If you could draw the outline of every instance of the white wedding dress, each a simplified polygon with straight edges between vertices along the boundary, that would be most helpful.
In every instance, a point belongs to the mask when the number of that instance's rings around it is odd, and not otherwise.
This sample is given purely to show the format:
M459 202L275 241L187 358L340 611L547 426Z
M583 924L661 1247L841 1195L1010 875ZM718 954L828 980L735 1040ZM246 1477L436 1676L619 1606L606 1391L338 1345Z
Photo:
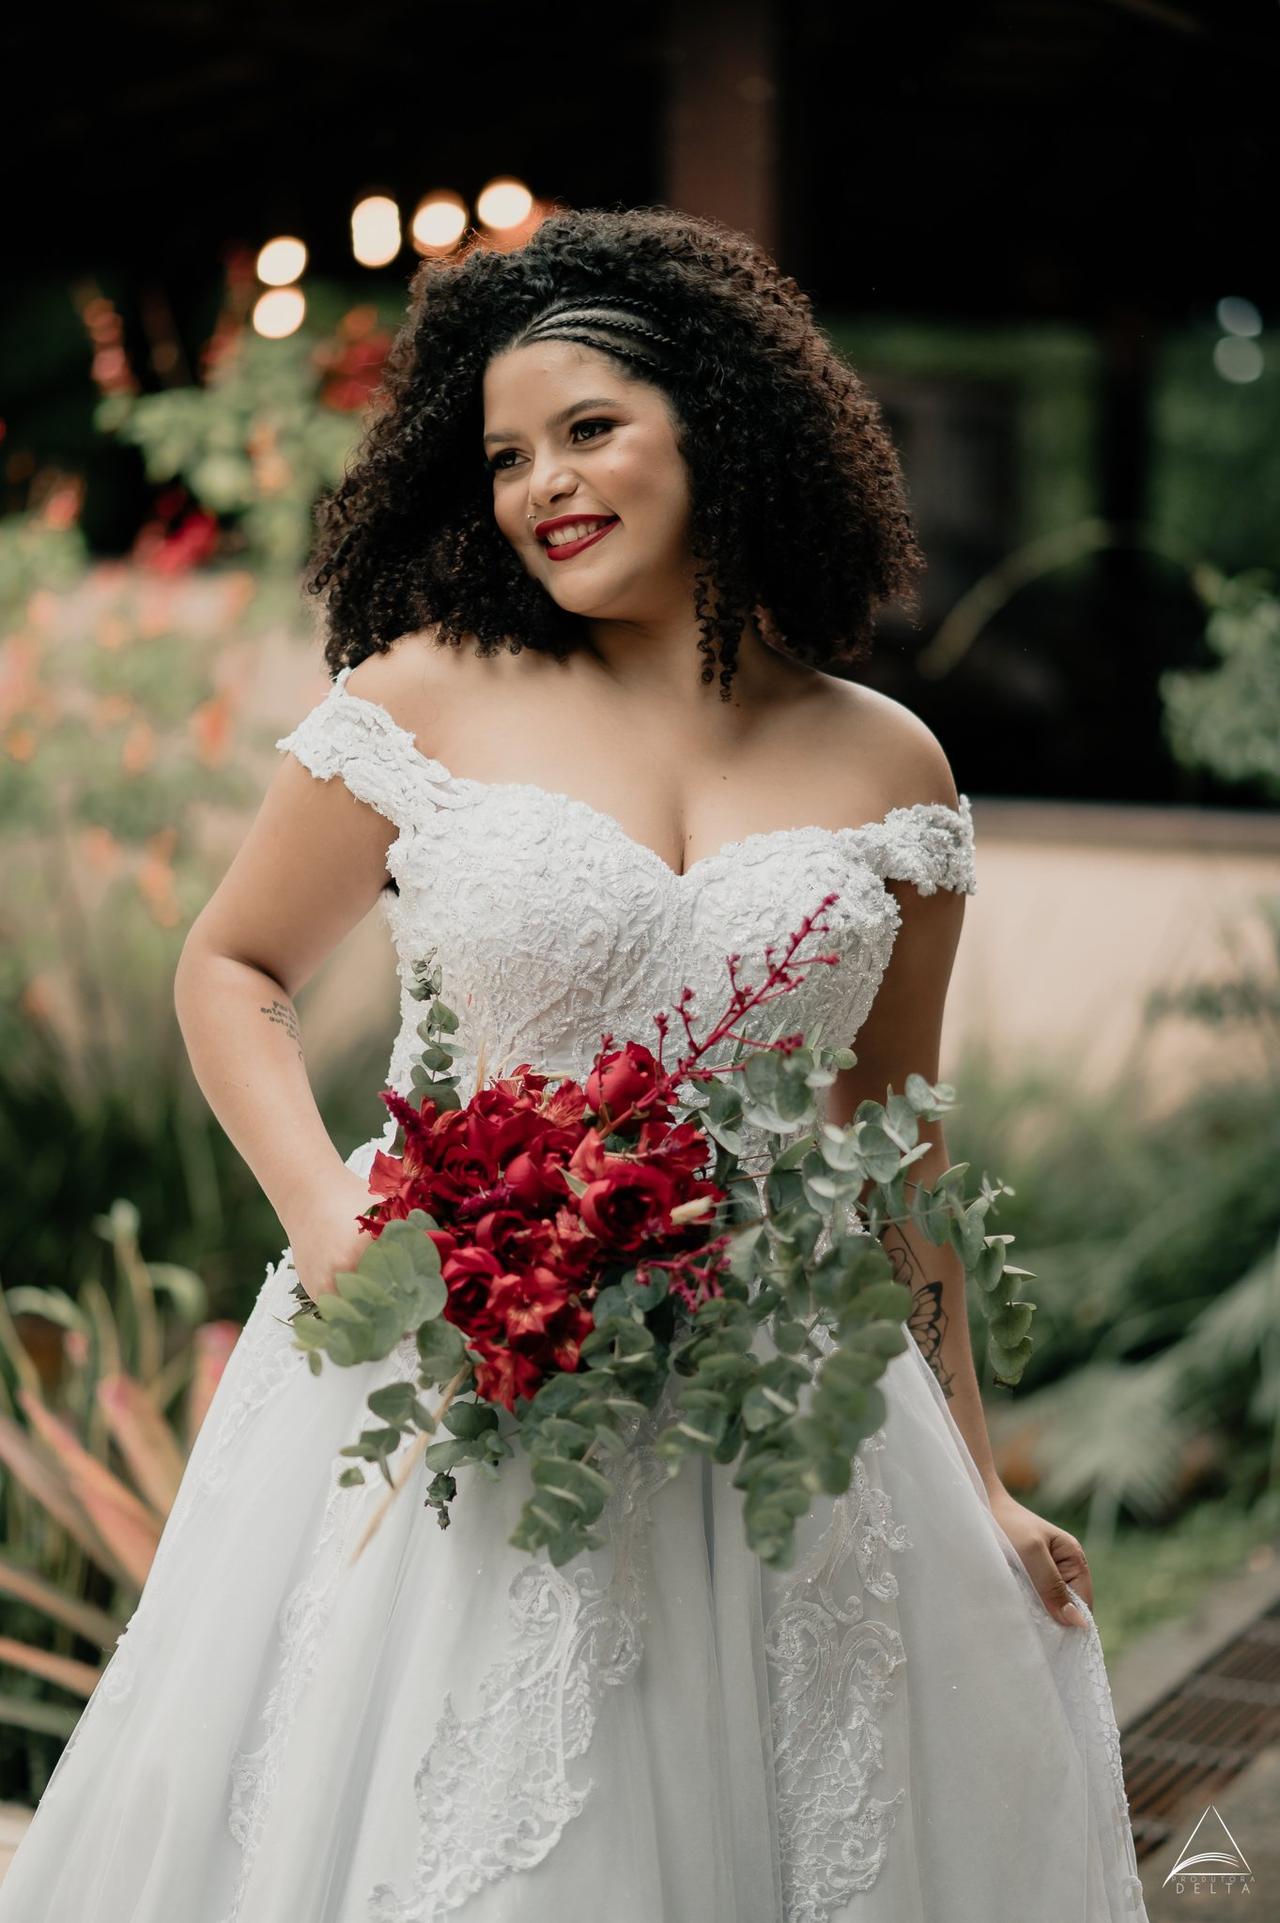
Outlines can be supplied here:
M268 1274L200 1431L140 1602L61 1758L0 1893L0 1923L730 1923L1116 1923L1144 1917L1110 1692L1096 1627L1063 1627L1050 1616L996 1519L948 1404L914 1341L887 1365L885 1424L860 1450L848 1493L814 1500L789 1571L766 1569L747 1546L733 1467L695 1456L670 1480L647 1444L671 1408L650 1411L611 1468L617 1491L602 1520L609 1544L557 1568L508 1544L531 1484L523 1451L493 1481L462 1468L448 1529L424 1506L422 1465L357 1563L348 1559L386 1484L338 1487L373 1388L413 1372L411 1343L380 1363L311 1373L288 1328L294 1277L288 1248ZM876 824L752 833L679 874L588 803L528 785L455 778L375 703L346 692L347 672L280 744L319 778L337 777L396 824L383 903L399 960L403 1018L387 1081L406 1094L423 1006L409 993L414 962L433 958L459 1018L464 1101L483 1034L488 1075L521 1063L583 1074L605 1031L657 1044L651 1017L691 985L699 1035L727 1002L726 954L741 953L740 979L760 982L764 943L779 944L832 889L831 932L805 949L839 954L766 1015L850 1043L873 1002L900 920L887 880L974 889L970 803L895 808ZM347 1159L361 1173L396 1134L391 1120Z

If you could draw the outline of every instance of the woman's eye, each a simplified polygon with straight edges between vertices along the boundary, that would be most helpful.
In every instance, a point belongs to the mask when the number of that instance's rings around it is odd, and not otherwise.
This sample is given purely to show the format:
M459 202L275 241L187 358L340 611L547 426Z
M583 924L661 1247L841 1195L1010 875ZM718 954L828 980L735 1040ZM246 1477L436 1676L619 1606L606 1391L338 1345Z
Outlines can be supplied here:
M507 455L513 454L516 450L506 449L491 457L486 458L484 465L490 473L505 471L507 464ZM614 424L611 420L600 418L572 422L570 433L575 435L579 429L596 428L610 429Z

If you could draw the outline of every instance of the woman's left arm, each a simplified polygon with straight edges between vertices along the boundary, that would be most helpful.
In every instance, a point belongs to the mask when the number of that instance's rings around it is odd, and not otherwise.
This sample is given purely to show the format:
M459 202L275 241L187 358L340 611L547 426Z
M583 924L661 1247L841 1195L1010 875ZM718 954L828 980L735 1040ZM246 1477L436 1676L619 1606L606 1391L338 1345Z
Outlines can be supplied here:
M852 1044L858 1059L853 1068L839 1072L828 1094L827 1117L837 1125L850 1122L863 1099L885 1102L890 1085L902 1094L909 1073L918 1073L931 1082L937 1081L943 1009L965 913L965 895L945 888L923 896L912 883L890 883L901 910L901 924L889 963L870 1012ZM970 1340L966 1302L966 1274L959 1256L948 1242L936 1247L909 1222L887 1226L880 1237L898 1280L911 1292L910 1331L947 1399L990 1496L1002 1489L991 1451ZM920 1121L920 1137L929 1143L928 1152L912 1165L907 1180L933 1185L950 1164L942 1122Z
M1016 1548L1048 1610L1063 1622L1081 1624L1065 1585L1071 1581L1092 1608L1092 1587L1084 1552L1076 1538L1028 1510L1004 1489L994 1462L970 1340L964 1265L951 1244L935 1245L909 1222L887 1225L880 1237L898 1280L909 1289L912 1301L908 1327L939 1385L977 1467L997 1519ZM856 1066L840 1072L828 1093L827 1116L837 1126L850 1122L863 1099L885 1102L890 1087L902 1094L910 1072L937 1081L944 1004L964 918L965 895L946 887L926 896L909 882L890 882L902 916L892 955L870 1012L855 1039ZM908 1170L908 1180L933 1186L951 1163L941 1122L920 1120L920 1138L931 1146ZM930 798L957 803L948 771Z

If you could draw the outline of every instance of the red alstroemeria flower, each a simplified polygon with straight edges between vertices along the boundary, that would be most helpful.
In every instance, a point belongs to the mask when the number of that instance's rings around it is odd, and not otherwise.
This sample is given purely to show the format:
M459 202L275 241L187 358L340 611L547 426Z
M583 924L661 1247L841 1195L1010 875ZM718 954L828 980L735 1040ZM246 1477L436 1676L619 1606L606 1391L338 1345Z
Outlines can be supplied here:
M475 1365L476 1393L479 1398L502 1405L513 1415L518 1397L532 1399L543 1378L544 1372L538 1362L516 1350L502 1347L483 1347L477 1342L476 1347L484 1358Z
M567 1304L569 1289L563 1278L546 1268L537 1268L532 1271L503 1273L492 1285L490 1299L493 1314L505 1327L508 1339L514 1342L523 1337L544 1334Z

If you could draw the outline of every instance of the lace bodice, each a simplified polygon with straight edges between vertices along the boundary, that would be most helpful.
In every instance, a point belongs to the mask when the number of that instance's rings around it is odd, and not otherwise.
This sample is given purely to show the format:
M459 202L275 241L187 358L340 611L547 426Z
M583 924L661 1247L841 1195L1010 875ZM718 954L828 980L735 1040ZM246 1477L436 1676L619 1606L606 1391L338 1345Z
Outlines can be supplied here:
M739 982L763 980L766 943L782 953L789 933L833 890L840 897L827 913L831 934L806 942L804 953L838 952L838 966L813 966L792 993L753 1014L745 1030L760 1039L782 1025L829 1044L850 1044L873 1003L901 922L889 880L911 881L922 892L976 889L969 797L954 808L931 801L890 809L880 821L836 829L803 825L751 834L696 861L682 874L590 803L526 783L461 778L427 755L380 704L346 691L350 668L340 670L327 697L276 743L321 779L336 777L397 827L385 860L399 890L381 895L396 953L401 987L401 1023L388 1068L388 1085L408 1094L422 1006L411 994L414 963L435 960L442 968L442 999L460 1015L458 1067L465 1095L482 1036L489 1075L528 1061L547 1071L584 1075L605 1031L657 1047L653 1013L673 1007L686 984L695 992L690 1018L703 1036L729 999L728 954L739 954ZM670 1066L681 1051L683 1032L674 1013L665 1058Z

